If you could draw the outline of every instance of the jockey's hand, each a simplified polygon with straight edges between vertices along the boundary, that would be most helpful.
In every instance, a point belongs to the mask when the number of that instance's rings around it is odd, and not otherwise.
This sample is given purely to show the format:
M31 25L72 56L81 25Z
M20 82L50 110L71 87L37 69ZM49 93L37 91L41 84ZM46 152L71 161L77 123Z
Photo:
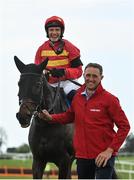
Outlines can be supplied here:
M95 160L96 165L99 167L102 167L100 166L105 167L107 163L107 161L111 158L113 151L113 149L111 148L107 148L107 149L99 154L98 155Z
M61 77L65 75L65 70L63 69L57 69L55 68L50 71L52 76L55 77L59 78L60 77Z
M42 110L39 114L38 112L38 117L43 120L48 121L52 120L52 118L48 111L44 109L45 110Z

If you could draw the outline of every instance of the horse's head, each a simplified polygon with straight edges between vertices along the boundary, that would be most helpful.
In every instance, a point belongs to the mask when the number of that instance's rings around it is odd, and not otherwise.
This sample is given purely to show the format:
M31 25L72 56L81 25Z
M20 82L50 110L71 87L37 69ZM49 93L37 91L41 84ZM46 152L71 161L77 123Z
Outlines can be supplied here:
M19 105L20 105L18 114L17 112L16 115L16 116L19 121L19 122L23 128L28 127L30 124L31 118L36 110L37 108L40 104L42 100L43 92L43 86L44 80L43 75L43 71L47 64L48 60L48 59L43 62L39 65L33 64L28 64L26 65L15 56L14 58L15 62L16 65L21 74L20 77L20 79L18 83L19 89L18 95L19 99Z

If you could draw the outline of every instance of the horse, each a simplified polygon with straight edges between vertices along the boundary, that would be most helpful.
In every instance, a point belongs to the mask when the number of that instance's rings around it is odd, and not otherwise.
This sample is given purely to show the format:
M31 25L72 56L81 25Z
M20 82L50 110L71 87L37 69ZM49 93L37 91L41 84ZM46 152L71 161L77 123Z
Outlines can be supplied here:
M16 116L22 128L26 128L30 126L28 138L30 148L33 155L32 171L33 175L33 179L42 179L45 168L48 162L52 162L57 166L58 170L58 179L71 179L71 168L74 158L74 151L72 143L73 131L73 125L71 124L66 125L56 124L51 124L43 121L37 116L37 112L41 111L43 109L47 109L51 113L56 113L65 112L67 108L65 100L66 99L64 95L63 89L60 88L60 84L57 88L52 87L48 82L46 77L43 72L47 64L48 60L43 61L39 66L33 63L25 65L17 56L14 56L14 59L16 66L20 73L20 78L18 83L19 89L18 95L19 99L19 110Z

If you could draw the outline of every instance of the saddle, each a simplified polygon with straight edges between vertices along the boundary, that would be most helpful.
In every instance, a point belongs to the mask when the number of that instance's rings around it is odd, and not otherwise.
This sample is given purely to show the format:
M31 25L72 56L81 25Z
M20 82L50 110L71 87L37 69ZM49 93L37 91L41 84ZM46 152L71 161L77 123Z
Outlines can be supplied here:
M57 86L55 89L55 97L54 104L55 102L53 109L54 113L64 112L69 108L70 104L68 100L67 96L64 91L64 89L60 87L58 91L57 87L58 88Z

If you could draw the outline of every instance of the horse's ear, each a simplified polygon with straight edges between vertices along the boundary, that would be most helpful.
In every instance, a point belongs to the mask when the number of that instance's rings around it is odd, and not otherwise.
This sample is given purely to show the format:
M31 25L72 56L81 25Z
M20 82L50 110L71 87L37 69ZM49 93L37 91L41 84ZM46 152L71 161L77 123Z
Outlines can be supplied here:
M48 60L48 56L42 63L38 65L38 66L40 70L41 71L42 71L46 68L49 58Z
M22 73L23 68L24 70L25 64L16 56L14 56L14 59L16 66L21 73Z

